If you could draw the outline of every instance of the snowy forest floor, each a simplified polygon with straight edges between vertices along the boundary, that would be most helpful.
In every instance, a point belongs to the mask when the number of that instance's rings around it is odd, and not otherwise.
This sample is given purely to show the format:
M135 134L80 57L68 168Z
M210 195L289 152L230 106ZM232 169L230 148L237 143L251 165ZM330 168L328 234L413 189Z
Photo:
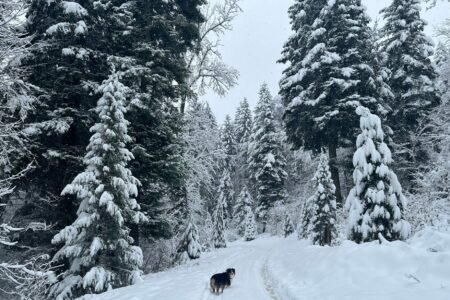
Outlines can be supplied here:
M94 296L84 296L82 300L198 300L221 299L248 300L291 300L295 299L320 300L380 299L389 300L404 300L427 299L439 300L449 299L450 291L450 232L440 232L430 229L425 229L406 242L395 242L380 245L376 242L359 245L346 240L338 247L322 247L309 245L307 241L300 241L293 235L285 239L278 237L261 237L251 242L237 241L229 244L227 248L203 254L200 259L164 272L149 275L139 284ZM211 294L209 287L209 279L212 274L225 271L229 267L236 268L236 276L231 286L218 296Z

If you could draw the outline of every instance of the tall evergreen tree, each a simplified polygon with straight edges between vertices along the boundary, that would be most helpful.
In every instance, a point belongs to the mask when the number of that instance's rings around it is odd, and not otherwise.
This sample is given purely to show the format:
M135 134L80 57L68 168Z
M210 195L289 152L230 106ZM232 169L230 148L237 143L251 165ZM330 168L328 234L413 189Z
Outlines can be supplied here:
M225 168L223 171L219 187L219 201L223 206L223 217L225 226L228 226L231 221L233 217L233 212L232 208L234 203L234 190L231 179L229 170Z
M235 223L239 233L240 234L244 233L245 229L243 226L245 219L246 207L248 207L252 208L253 206L253 200L250 194L246 185L245 184L237 199L234 207L233 214L233 219Z
M410 233L411 228L408 222L403 219L404 210L406 206L406 199L403 194L401 186L395 174L390 168L392 161L391 153L384 141L384 135L379 117L373 114L366 108L358 107L356 111L361 118L360 122L361 132L357 139L357 149L353 158L355 168L353 176L355 185L350 192L345 207L349 212L348 227L350 239L358 243L377 240L380 234L388 240L406 239Z
M236 144L234 132L234 126L230 116L226 115L224 123L221 129L221 137L224 150L226 156L224 162L225 166L230 172L234 170L237 150L236 149Z
M114 74L100 86L98 91L104 94L98 102L95 110L100 120L90 129L93 133L88 146L84 161L86 167L85 171L76 176L72 183L66 186L62 193L76 195L81 202L75 222L62 230L53 239L53 243L64 243L63 247L57 252L54 259L58 261L68 259L71 267L63 274L63 280L53 287L51 294L59 299L75 298L87 293L100 293L110 289L131 284L140 278L140 267L143 260L141 249L133 244L127 224L139 224L149 220L139 210L139 206L134 198L137 194L137 187L140 183L127 167L127 163L134 157L125 144L131 141L127 128L129 123L124 117L126 102L125 95L127 91L126 87L120 83L118 74Z
M184 125L183 139L185 144L184 159L186 166L186 178L185 182L186 190L186 199L181 199L177 210L180 210L179 215L191 215L195 223L201 227L208 211L213 211L214 207L214 203L209 200L217 198L217 173L221 167L220 164L224 157L221 141L219 137L219 130L214 116L211 112L207 104L195 100L191 100L186 110L184 116Z
M234 124L235 133L234 134L236 143L239 145L244 144L249 142L251 135L253 123L253 118L251 110L247 99L245 97L240 103L236 111L235 117Z
M249 184L249 179L250 175L248 163L249 156L248 149L249 143L251 138L253 122L253 118L251 110L247 99L245 98L240 103L235 115L234 125L235 133L234 133L236 145L236 160L234 176L235 178L234 183L235 189L238 193L245 186L243 185Z
M217 204L214 212L213 215L214 230L213 235L213 243L215 248L225 248L226 246L225 235L225 220L224 216L225 206L225 200L222 193L221 193L218 198Z
M285 45L281 62L289 64L280 83L280 92L286 108L284 117L288 139L297 148L303 147L309 150L319 151L323 148L328 148L332 177L337 189L336 194L338 201L342 200L340 188L339 171L336 164L337 148L341 146L348 146L356 134L357 118L354 114L354 110L360 103L380 113L384 110L380 102L380 86L377 80L375 71L372 66L374 58L370 43L371 33L369 26L369 19L360 0L312 1L297 1L290 9L291 24L294 34Z
M415 136L417 130L427 118L433 108L439 105L440 101L439 92L436 86L437 74L430 59L433 54L433 46L431 40L423 33L426 23L421 17L421 0L393 0L391 5L382 10L385 23L383 30L382 49L387 55L384 63L391 73L389 84L394 94L394 98L390 104L393 109L388 119L389 126L393 129L396 148L401 155L399 160L401 168L412 168L417 169L417 165L410 164L424 158L419 153L415 153L416 145ZM409 169L407 173L411 175L413 170Z
M251 241L255 239L257 234L256 224L254 214L251 207L246 205L245 209L244 220L244 225L243 223L244 229L244 237L245 241Z
M337 233L335 228L336 222L336 199L335 195L336 189L334 184L331 178L331 174L329 168L329 163L326 155L322 153L318 168L313 180L316 186L316 191L312 200L312 208L311 231L313 243L322 246L327 245L331 245L332 241L336 238Z
M273 113L274 108L273 99L269 92L267 84L263 84L259 93L259 100L255 110L255 119L251 143L249 147L250 154L249 163L251 169L256 183L257 194L256 199L257 207L256 211L258 220L262 223L264 233L268 219L268 212L274 206L276 202L285 202L286 194L284 183L287 175L284 169L285 165L285 158L283 154L283 150Z
M131 150L136 158L130 167L134 175L142 181L143 187L137 199L153 222L146 224L146 236L159 236L168 231L161 213L164 205L163 200L183 193L183 179L180 136L181 120L174 103L186 86L187 71L185 67L184 55L198 36L197 24L203 20L198 7L204 0L181 1L177 0L168 2L163 0L149 1L143 0L93 1L75 0L70 2L59 0L51 1L33 0L28 13L27 30L33 36L31 54L21 61L29 70L28 81L39 88L39 103L35 112L26 119L31 140L30 148L39 166L26 178L30 199L27 210L32 210L41 219L64 226L75 218L75 203L71 197L58 195L62 189L82 168L81 159L89 139L89 130L96 116L91 112L96 102L94 91L109 74L108 60L114 58L125 71L122 81L132 90L133 97L127 117L130 121ZM37 203L41 198L44 204L56 202L56 208L52 209ZM135 229L133 236L139 237Z

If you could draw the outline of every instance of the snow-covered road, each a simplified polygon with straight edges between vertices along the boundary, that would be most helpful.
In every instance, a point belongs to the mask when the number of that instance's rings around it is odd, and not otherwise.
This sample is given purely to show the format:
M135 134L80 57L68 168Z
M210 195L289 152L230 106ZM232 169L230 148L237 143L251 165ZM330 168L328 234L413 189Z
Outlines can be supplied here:
M96 297L86 296L83 300L93 299L98 300L208 300L212 299L237 300L279 300L269 281L266 264L279 238L261 238L251 242L238 241L230 244L228 248L208 253L204 253L200 259L189 264L177 267L168 271L146 276L144 282L124 289L118 289ZM222 272L231 267L236 268L236 276L232 282L231 287L227 288L222 295L218 296L211 293L209 286L209 278L216 273Z
M293 235L285 239L278 237L261 237L251 242L237 241L229 244L228 248L202 254L200 259L167 271L146 276L143 282L133 286L115 290L96 296L85 296L82 300L210 300L214 299L237 300L416 300L450 300L450 232L438 232L430 229L421 232L407 242L394 242L380 245L377 241L360 245L347 241L336 247L309 246L307 241L300 241ZM210 294L209 279L213 273L223 272L230 267L236 268L236 276L231 285L221 296Z

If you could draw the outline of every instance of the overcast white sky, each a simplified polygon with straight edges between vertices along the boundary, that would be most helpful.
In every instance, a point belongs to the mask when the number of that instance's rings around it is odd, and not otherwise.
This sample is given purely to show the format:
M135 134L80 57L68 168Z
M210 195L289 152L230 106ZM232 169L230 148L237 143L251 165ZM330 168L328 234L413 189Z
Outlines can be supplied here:
M213 94L205 95L220 123L227 113L234 117L235 110L241 100L246 97L253 108L257 100L257 93L262 82L267 82L274 96L278 91L278 84L284 66L276 63L279 58L284 43L290 35L290 26L287 11L293 0L242 0L241 6L243 11L233 23L234 30L225 36L222 42L223 46L222 51L224 61L238 69L240 73L239 85L231 90L227 97L221 98ZM423 10L423 17L428 21L427 34L433 36L434 32L433 27L442 23L446 18L450 18L450 4L446 2L439 2L437 6L429 11ZM363 0L372 19L379 18L379 11L390 3L390 0Z

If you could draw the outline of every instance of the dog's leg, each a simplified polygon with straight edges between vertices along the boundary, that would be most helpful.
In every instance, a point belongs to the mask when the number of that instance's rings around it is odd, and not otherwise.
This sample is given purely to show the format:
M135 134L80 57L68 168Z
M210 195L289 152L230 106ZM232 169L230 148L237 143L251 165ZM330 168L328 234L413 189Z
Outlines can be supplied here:
M210 284L210 285L212 293L216 293L215 280L212 278L211 277Z

